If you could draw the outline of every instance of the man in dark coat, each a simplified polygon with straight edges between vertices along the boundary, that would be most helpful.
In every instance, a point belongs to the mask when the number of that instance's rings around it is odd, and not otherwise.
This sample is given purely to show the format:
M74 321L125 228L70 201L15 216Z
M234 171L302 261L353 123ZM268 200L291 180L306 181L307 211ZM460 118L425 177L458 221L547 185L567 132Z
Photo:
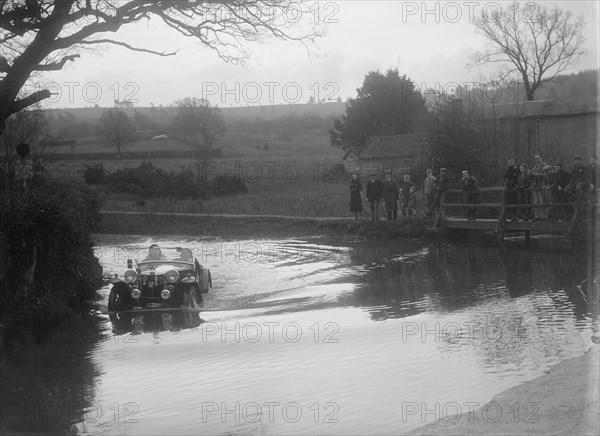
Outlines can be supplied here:
M590 184L586 177L586 170L582 162L582 158L579 156L575 156L571 172L571 177L569 183L565 189L564 187L564 193L570 196L579 203L583 202L584 198L584 191L590 188Z
M598 181L599 173L599 169L597 161L597 156L590 157L590 161L589 165L587 169L588 173L587 179L591 184L590 189L598 189L599 179Z
M431 206L428 211L429 216L433 211L435 216L439 213L442 194L449 188L449 178L447 174L447 168L440 168L440 172L439 176L436 180L434 186L434 198Z
M398 198L398 187L395 180L391 176L391 170L386 170L385 174L385 178L382 182L382 194L385 206L388 221L392 219L396 220L397 218L398 206L397 202Z
M382 194L382 186L381 181L376 176L376 174L372 174L371 179L366 186L366 198L370 205L371 219L373 221L379 221L379 208L381 200Z
M516 192L517 190L517 204L530 204L530 193L529 189L531 185L531 174L528 169L526 164L520 164ZM517 210L517 217L526 221L528 221L530 217L530 209L525 207Z
M517 190L519 171L513 158L508 161L507 167L503 175L503 179L505 180L505 205L517 204ZM507 209L506 214L506 218L508 219L516 217L516 210L512 209Z
M461 186L462 190L466 193L467 201L468 203L475 204L479 202L479 199L477 191L479 186L475 177L469 175L467 170L462 171ZM475 208L467 208L467 219L470 220L475 221L476 217L476 212Z

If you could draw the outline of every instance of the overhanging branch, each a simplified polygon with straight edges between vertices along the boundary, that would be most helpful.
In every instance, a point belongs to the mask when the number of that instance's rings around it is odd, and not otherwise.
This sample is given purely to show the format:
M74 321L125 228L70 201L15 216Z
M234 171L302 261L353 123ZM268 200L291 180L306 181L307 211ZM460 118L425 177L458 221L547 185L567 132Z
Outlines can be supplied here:
M67 61L73 61L81 56L78 54L74 54L70 55L64 57L58 62L47 64L39 65L33 69L36 71L52 71L61 70L64 66Z
M81 44L89 45L98 44L111 44L121 46L133 51L143 52L152 54L166 57L167 56L171 56L176 55L179 50L172 52L160 52L148 49L141 48L132 46L124 42L107 39L97 39L99 40L88 41L84 40L78 43Z
M18 112L43 100L50 97L52 95L48 89L44 89L33 93L25 98L18 100L16 100L10 105L5 117L6 118L11 115Z

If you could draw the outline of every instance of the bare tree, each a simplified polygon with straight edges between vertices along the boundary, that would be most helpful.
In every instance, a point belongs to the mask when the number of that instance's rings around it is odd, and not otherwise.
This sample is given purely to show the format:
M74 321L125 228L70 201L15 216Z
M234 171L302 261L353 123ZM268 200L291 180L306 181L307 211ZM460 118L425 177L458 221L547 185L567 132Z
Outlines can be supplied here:
M184 36L195 38L203 45L212 49L226 62L242 63L249 56L244 46L245 41L261 42L270 37L295 41L308 47L322 32L321 25L311 20L312 12L309 5L299 0L171 0L167 1L143 0L0 0L0 134L5 129L4 122L9 116L50 96L49 89L42 89L23 96L18 95L33 73L44 71L61 70L67 62L71 62L80 56L81 48L108 45L117 45L133 50L164 56L176 55L176 51L169 52L133 46L117 39L109 38L107 34L117 32L120 28L153 18L157 18ZM308 28L302 24L311 24Z
M521 7L516 3L501 8L498 3L493 12L475 20L474 24L478 30L490 42L490 48L484 52L477 53L471 58L473 66L489 63L500 63L509 65L502 71L502 79L522 80L526 99L533 100L538 89L545 82L550 81L570 66L575 64L584 52L582 45L584 41L582 33L584 22L582 17L575 18L570 12L562 10L557 7L549 8L539 3L530 2Z
M99 120L99 133L111 143L115 145L117 149L119 160L122 160L122 147L127 144L135 140L136 127L127 114L121 109L115 107L104 112L102 114Z
M188 97L175 103L177 110L173 123L173 127L178 131L192 138L197 148L197 156L200 157L201 150L213 148L216 142L225 130L225 123L222 111L217 107L211 106L209 101L202 99Z

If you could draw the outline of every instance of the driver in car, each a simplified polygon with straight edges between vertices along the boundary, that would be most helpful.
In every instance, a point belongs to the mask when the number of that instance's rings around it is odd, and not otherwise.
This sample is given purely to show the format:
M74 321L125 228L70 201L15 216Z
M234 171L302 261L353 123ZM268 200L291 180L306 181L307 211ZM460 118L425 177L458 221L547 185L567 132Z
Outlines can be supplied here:
M144 259L144 261L153 260L162 260L167 258L163 255L161 251L159 246L156 244L152 244L149 248L149 252L148 256Z
M180 254L180 259L190 263L193 262L193 254L191 250L186 248L182 248Z

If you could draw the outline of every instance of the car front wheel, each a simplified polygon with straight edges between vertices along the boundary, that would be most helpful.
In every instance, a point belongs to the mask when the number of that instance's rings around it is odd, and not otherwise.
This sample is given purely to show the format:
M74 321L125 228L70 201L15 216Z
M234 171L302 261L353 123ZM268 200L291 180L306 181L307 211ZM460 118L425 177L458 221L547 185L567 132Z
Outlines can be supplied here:
M108 312L115 312L127 310L130 308L130 298L128 298L128 287L117 282L112 288L109 295L108 304Z
M199 294L195 286L191 286L190 288L184 291L183 296L182 307L186 308L195 309L199 308Z

